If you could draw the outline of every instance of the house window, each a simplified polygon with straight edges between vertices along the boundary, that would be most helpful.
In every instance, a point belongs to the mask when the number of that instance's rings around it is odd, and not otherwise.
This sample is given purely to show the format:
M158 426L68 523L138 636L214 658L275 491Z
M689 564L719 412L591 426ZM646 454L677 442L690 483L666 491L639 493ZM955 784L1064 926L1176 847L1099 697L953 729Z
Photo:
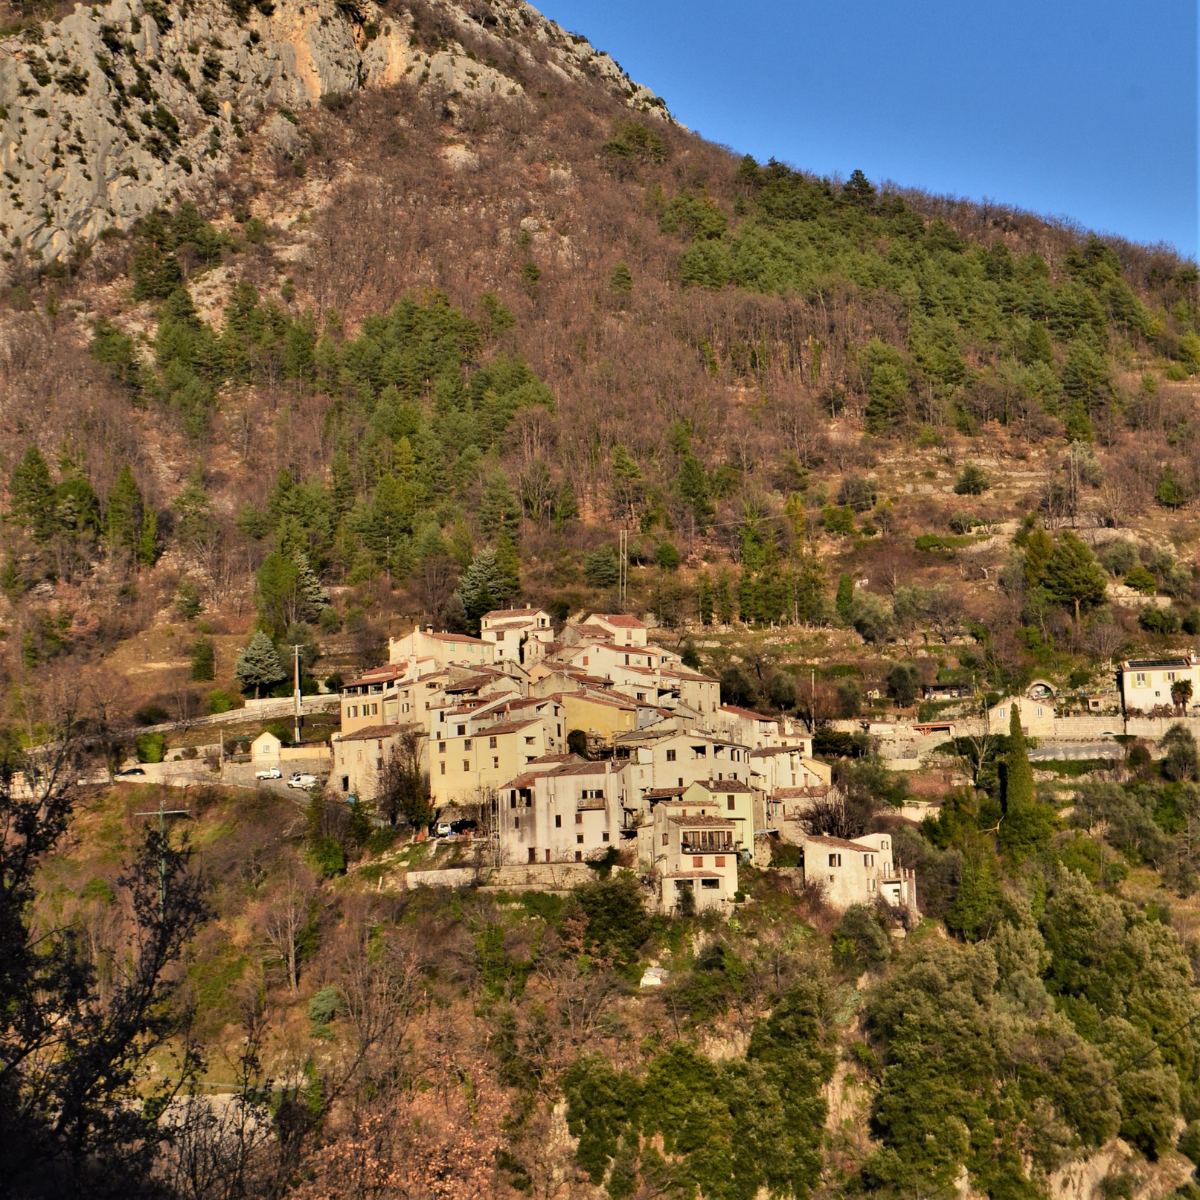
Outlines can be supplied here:
M717 889L720 885L720 881L716 879L708 879L706 878L701 881L702 888L711 889Z
M576 812L575 817L575 824L583 824L583 814L580 812Z
M499 761L498 756L493 756L492 761L493 765L493 769L499 769Z
M1146 686L1146 673L1139 672L1135 674L1135 686L1142 687Z
M575 853L575 862L582 862L582 852L577 850Z
M602 832L601 836L601 840L604 844L610 841L608 832Z
M440 774L445 776L446 770L446 765L444 761L439 764L440 768Z
M864 866L869 867L874 867L874 855L866 854L864 857Z
M464 736L466 731L466 725L461 724L456 727L457 736Z
M584 840L584 834L577 834L576 839L577 844L583 844Z
M662 843L665 847L668 845L669 837L668 833L663 832L662 837Z
M443 741L439 741L439 753L445 753L447 743Z
M735 797L732 795L727 795L727 810L735 810Z
M841 860L841 854L830 854L828 857L828 863L830 867L839 867L842 865Z
M517 799L516 792L514 791L510 793L510 808L517 808Z
M692 860L693 866L695 868L703 868L704 862L703 856L694 856Z
M535 738L531 736L525 738L525 742L528 746L534 744Z
M353 705L348 707L348 717L352 719L357 717L358 713L358 709L356 705Z
M471 749L472 743L472 739L466 738L464 740L463 747L464 751Z
M555 815L555 828L561 828L562 824L562 820L561 815Z
M707 754L707 746L693 746L694 758L705 758Z
M630 665L630 655L626 654L624 657L625 665Z
M666 762L672 762L676 761L676 751L673 749L668 749L666 752Z
M371 706L372 715L378 715L378 703L373 703Z
M344 792L348 792L349 788L349 776L342 776L341 783L341 790Z
M463 772L470 772L470 764L468 760L463 760Z
M495 631L495 639L498 643L505 639L505 631Z
M519 830L520 826L519 818L514 818L514 830Z
M536 856L537 852L535 847L530 847L528 850L528 862L532 864L536 862Z
M868 880L868 890L874 892L876 889L876 880L872 878Z
M721 868L725 866L725 856L715 856L715 866Z
M1173 670L1166 673L1166 678L1168 682L1173 682L1176 678L1176 674Z

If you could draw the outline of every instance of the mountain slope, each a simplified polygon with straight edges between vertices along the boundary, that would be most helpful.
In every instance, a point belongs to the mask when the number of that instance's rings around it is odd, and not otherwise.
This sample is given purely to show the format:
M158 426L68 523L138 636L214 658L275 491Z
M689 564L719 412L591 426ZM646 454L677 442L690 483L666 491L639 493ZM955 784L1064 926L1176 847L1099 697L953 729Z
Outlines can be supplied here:
M411 6L394 13L375 4L328 0L305 4L145 5L118 0L104 9L80 7L47 28L34 20L0 42L0 115L4 131L5 215L0 232L51 259L91 242L104 228L124 228L177 189L200 188L227 167L247 129L254 129L268 110L302 110L320 101L408 80L449 96L524 99L522 70L543 63L562 78L592 81L636 110L666 116L665 105L646 89L634 84L612 59L548 21L521 0L497 0L464 7L452 3ZM286 149L295 143L295 135L277 120L273 137Z

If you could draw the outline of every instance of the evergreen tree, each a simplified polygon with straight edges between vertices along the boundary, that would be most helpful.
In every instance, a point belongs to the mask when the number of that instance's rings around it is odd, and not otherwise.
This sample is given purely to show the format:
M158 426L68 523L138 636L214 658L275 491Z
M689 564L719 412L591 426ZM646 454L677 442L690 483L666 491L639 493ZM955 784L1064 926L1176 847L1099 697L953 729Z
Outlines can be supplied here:
M254 689L255 698L259 698L261 688L268 688L285 679L287 674L272 640L263 630L255 632L250 642L242 651L235 666L234 676L244 690Z
M610 545L587 554L584 560L584 578L592 586L598 588L609 588L615 586L619 579L619 565L616 553Z
M489 538L503 532L511 539L516 540L519 529L521 511L519 502L505 476L497 471L489 477L480 500L478 513L481 531Z
M35 542L42 543L48 542L56 532L54 487L47 464L36 446L30 446L15 468L10 483L11 510Z
M1106 577L1088 547L1075 535L1069 531L1062 534L1046 567L1045 584L1049 597L1059 604L1073 604L1077 623L1082 609L1102 603L1106 595Z
M632 292L633 280L628 264L623 260L617 263L610 275L609 287L612 292L622 297L626 297Z
M137 560L143 565L153 565L157 555L157 516L154 507L147 504L143 510L142 522L137 547Z
M697 524L703 528L712 518L713 510L709 495L708 480L702 464L693 454L689 453L682 460L677 485L681 498L692 508Z
M838 614L842 621L847 624L851 622L853 607L853 581L849 575L843 574L839 579L835 603Z
M335 518L339 518L349 512L353 506L356 495L356 488L349 456L340 448L334 455L330 465L330 496Z
M824 570L814 554L805 554L801 558L795 570L793 578L793 588L796 619L805 624L817 624L823 622L826 613L824 591L825 583Z
M191 677L193 681L209 681L215 679L215 647L211 639L202 636L194 642L191 648Z
M495 551L496 559L495 595L498 600L507 601L520 592L520 578L519 561L516 549L508 535L502 532L497 539Z
M1012 815L1016 810L1034 803L1034 780L1029 760L1017 700L1011 702L1009 744L1007 755L1006 806L1008 814Z
M259 610L264 628L274 637L281 637L290 623L295 620L303 605L301 586L301 574L295 560L277 550L268 556L260 567L257 576Z
M301 552L296 552L292 559L297 569L298 575L297 586L300 599L299 614L305 620L317 620L322 609L329 606L329 595L310 564L307 555Z
M107 498L107 540L110 554L123 550L140 555L143 526L143 499L135 481L130 466L124 464Z
M728 625L732 622L734 614L733 598L729 574L727 570L723 568L718 571L714 587L714 608L718 622L723 625Z

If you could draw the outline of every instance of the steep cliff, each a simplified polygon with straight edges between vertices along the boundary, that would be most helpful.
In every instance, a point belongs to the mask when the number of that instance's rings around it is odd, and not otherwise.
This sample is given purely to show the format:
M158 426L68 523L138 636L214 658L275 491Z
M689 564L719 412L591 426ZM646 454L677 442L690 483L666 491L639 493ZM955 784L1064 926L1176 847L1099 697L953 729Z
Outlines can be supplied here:
M386 10L367 0L263 0L255 7L211 0L173 5L156 0L116 0L104 7L80 6L55 24L27 26L20 35L0 41L0 168L4 175L0 206L0 236L50 260L92 240L106 227L124 228L176 192L193 191L225 166L247 132L278 112L271 133L284 150L292 140L286 124L292 111L360 89L390 86L407 79L421 88L440 89L452 105L460 97L524 102L523 71L538 63L565 79L590 82L623 98L634 109L669 119L665 104L649 90L634 83L614 60L518 0L483 0L466 7L453 4Z

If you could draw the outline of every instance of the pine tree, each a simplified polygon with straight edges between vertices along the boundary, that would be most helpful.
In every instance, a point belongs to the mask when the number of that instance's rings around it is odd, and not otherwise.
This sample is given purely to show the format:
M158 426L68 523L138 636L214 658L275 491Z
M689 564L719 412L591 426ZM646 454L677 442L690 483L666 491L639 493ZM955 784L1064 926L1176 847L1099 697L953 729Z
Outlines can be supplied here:
M480 527L486 536L491 537L503 532L515 541L519 530L520 518L520 505L504 474L496 472L489 478L481 497L478 512Z
M153 565L157 555L157 516L154 507L147 504L143 510L143 514L137 549L137 560L143 565Z
M298 571L297 587L300 600L300 612L305 620L314 620L318 618L321 610L329 605L329 595L304 553L298 552L291 557Z
M129 465L124 464L107 498L107 541L110 555L124 549L136 554L141 548L140 543L143 530L143 499Z
M235 667L234 676L245 691L253 687L257 699L260 694L260 689L271 686L285 679L287 675L274 644L266 633L260 630L255 632L249 644L242 650Z
M193 644L191 650L191 677L193 681L209 681L215 679L215 647L211 639L202 637Z
M44 543L50 540L56 531L54 486L46 463L36 446L31 446L14 469L10 485L11 511L20 519L30 536L35 542Z
M332 505L336 519L348 513L353 506L356 495L356 488L349 456L344 450L340 449L334 454L330 467L331 484L330 491Z
M1007 758L1006 808L1009 814L1034 802L1034 780L1027 753L1025 738L1021 724L1018 702L1014 699L1011 704L1009 738Z
M1077 623L1082 607L1091 607L1104 601L1106 594L1106 578L1088 547L1075 535L1069 531L1062 534L1047 565L1045 573L1045 585L1050 598L1061 605L1073 604Z
M683 458L677 484L680 496L693 510L697 524L703 528L712 517L713 511L709 496L708 480L702 464L694 455L689 453Z
M496 572L494 590L495 599L500 602L508 601L521 591L519 561L516 549L508 535L502 532L497 538L496 547Z

